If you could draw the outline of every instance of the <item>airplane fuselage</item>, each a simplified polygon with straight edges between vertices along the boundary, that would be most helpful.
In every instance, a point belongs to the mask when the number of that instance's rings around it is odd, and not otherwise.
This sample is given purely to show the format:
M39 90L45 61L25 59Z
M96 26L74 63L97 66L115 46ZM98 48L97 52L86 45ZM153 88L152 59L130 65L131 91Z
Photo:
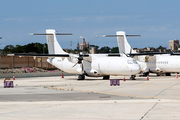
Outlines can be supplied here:
M156 73L162 72L163 73L179 72L180 72L180 56L173 56L166 54L168 55L162 55L146 56L139 56L138 59L136 59L140 65L141 66L141 70L144 71L149 71L149 70Z
M134 75L140 72L140 68L139 64L137 64L136 60L130 57L108 57L105 55L90 54L89 60L90 59L91 59L91 63L85 60L83 62L84 70L87 76L91 76L93 77L97 76L98 77L108 75ZM73 74L80 74L82 73L82 69L81 64L77 64L76 66L72 67L77 61L77 59L64 58L58 57L54 57L56 58L50 58L48 61L48 62L62 70L62 71Z

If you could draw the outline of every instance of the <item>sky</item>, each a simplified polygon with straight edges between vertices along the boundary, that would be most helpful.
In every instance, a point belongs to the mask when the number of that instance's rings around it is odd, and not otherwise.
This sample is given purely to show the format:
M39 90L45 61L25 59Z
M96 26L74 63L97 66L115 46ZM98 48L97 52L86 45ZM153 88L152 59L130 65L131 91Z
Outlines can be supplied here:
M58 41L63 49L75 49L77 45L77 42L81 43L83 39L79 36L86 38L86 42L91 40L90 44L97 45L100 47L108 46L112 48L113 47L117 47L117 40L115 37L109 38L102 37L102 35L115 35L117 31L124 31L130 35L141 35L141 37L128 37L127 39L133 48L155 47L156 48L160 46L169 48L169 40L173 40L177 39L180 40L180 8L179 10L180 0L2 0L0 8L0 37L3 37L0 40L0 49L2 49L7 45L24 45L34 42L32 43L38 42L43 44L46 43L46 36L30 36L29 33L45 33L46 29L55 29L59 33L72 33L72 36L57 36ZM96 35L100 36L94 39L93 39ZM72 48L70 44L72 40Z

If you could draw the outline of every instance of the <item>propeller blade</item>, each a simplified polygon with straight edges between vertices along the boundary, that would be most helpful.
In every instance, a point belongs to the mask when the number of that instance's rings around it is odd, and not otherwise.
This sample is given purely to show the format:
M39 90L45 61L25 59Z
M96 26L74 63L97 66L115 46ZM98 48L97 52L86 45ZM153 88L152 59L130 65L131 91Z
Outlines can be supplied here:
M78 61L76 64L72 66L72 68L76 66L78 63Z
M82 63L81 62L82 70L82 74L84 72L84 68Z

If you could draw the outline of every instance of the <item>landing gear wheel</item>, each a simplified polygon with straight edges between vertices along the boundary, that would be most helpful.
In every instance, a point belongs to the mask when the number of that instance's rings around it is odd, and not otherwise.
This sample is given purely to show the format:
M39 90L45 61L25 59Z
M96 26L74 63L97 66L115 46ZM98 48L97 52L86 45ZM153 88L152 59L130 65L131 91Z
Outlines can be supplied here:
M171 73L165 73L166 76L171 76Z
M85 76L83 75L78 75L78 80L84 80L85 78Z
M157 76L160 76L162 74L158 73L157 72Z
M143 73L143 77L147 77L148 74L149 76L149 72L145 72L147 73Z
M108 76L103 76L103 80L106 80L110 78L110 75L106 75Z
M136 76L135 75L131 75L130 78L132 80L137 80L135 78Z

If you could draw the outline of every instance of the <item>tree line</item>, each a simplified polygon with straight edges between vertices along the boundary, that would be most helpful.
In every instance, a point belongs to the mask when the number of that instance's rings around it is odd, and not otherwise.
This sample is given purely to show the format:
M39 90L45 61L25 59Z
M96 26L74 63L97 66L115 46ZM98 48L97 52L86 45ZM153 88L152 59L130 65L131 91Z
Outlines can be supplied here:
M37 43L30 43L26 45L20 46L22 45L14 45L16 46L11 45L7 45L1 50L1 54L6 55L6 54L17 53L31 53L44 54L48 54L48 48L47 43L41 44L43 43L39 43L35 42ZM99 48L99 46L94 45L90 45L90 48L95 47L98 54L99 53L119 53L118 47L114 47L110 48L111 47L106 46ZM87 48L82 49L84 50L79 50L75 49L73 50L67 49L63 49L67 52L70 53L79 54L77 53L82 52L89 53L89 49ZM157 48L155 49L165 49L164 47L160 46ZM133 48L136 49L138 48ZM146 49L145 47L144 49Z
M4 47L5 48L1 50L1 54L2 54L6 55L4 54L19 53L42 53L40 54L44 53L47 54L48 52L47 44L45 43L46 44L36 43L29 43L29 44L21 46L22 45L17 45L15 46L11 45L7 45Z
M26 45L7 45L4 47L5 48L1 50L1 54L6 55L6 54L17 53L31 53L44 54L48 54L48 48L47 43L41 44L43 43L30 43ZM98 53L119 53L118 48L119 47L115 47L111 48L107 46L101 47L99 50L99 46L93 45L89 46L91 47L95 47L96 48ZM76 54L80 52L84 52L88 53L88 50L90 49L86 48L82 50L73 49L75 50L65 49L63 49L67 52L72 53L76 53Z

